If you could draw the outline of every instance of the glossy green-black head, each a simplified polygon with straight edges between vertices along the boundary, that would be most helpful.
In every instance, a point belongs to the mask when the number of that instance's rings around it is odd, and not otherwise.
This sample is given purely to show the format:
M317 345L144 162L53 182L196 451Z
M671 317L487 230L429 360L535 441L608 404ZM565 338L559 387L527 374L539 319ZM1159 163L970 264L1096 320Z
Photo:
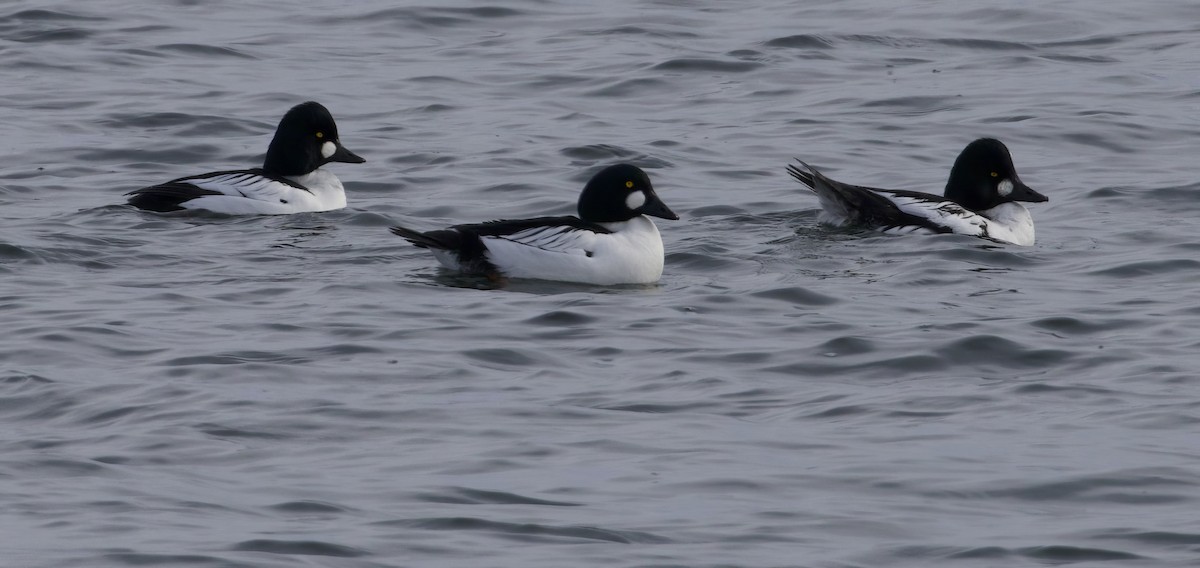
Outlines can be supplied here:
M1017 175L1008 149L1002 142L989 138L981 138L971 143L961 152L952 168L945 192L946 197L974 211L983 211L1004 203L1017 201L1034 202L1046 202L1048 198L1025 185Z
M341 145L335 121L329 111L321 104L311 101L296 105L284 115L269 146L263 168L266 173L289 176L304 175L330 162L362 163L366 161Z
M617 222L629 220L640 215L646 215L678 221L678 216L665 205L656 194L646 173L639 168L629 164L617 164L606 168L594 175L585 187L579 199L578 210L580 219L591 222Z

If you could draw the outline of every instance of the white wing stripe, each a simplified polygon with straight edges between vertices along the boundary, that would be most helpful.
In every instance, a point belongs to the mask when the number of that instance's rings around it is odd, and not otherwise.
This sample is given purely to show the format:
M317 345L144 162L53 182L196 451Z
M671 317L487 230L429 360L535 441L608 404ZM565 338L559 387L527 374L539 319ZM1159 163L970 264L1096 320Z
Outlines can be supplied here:
M288 184L252 173L243 173L239 172L203 178L192 178L180 180L206 190L216 191L226 195L237 196L244 196L248 198L267 201L277 201L291 193L301 190Z
M927 219L936 224L959 234L978 236L985 234L988 220L952 201L933 201L883 192L876 192L892 201L902 211L909 214Z
M581 254L585 253L587 243L595 236L593 232L566 226L558 227L537 227L517 232L509 235L484 237L485 241L489 239L500 239L523 245L554 252Z

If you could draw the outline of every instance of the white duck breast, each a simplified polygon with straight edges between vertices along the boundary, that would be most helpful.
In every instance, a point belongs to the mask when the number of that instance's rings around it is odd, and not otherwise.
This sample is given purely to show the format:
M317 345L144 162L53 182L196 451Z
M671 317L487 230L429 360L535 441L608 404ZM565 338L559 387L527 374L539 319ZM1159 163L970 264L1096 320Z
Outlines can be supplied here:
M604 285L623 283L654 283L661 277L664 264L664 249L661 237L654 223L646 216L638 216L628 221L600 224L613 232L604 234L568 226L536 227L508 235L480 237L487 250L487 259L507 277L568 281Z
M345 192L340 180L330 172L318 169L304 175L284 178L288 183L252 171L223 173L182 179L176 182L191 184L203 190L219 192L223 195L204 195L184 202L179 205L187 209L200 209L227 214L283 214L335 210L346 206Z
M980 214L988 219L986 227L986 237L995 240L1012 243L1021 246L1031 246L1035 244L1035 231L1034 222L1031 214L1027 208L1017 202L1008 202L984 211Z

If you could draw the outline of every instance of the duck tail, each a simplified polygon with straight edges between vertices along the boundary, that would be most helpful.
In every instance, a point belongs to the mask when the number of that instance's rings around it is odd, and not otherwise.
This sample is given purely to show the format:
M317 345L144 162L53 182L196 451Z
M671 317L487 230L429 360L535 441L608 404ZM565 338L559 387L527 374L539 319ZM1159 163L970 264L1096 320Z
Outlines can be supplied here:
M803 161L795 159L805 169L789 164L787 170L789 174L816 194L824 213L824 219L837 224L858 219L865 205L864 201L881 201L882 199L869 191L844 184L831 179L822 174L815 168Z
M815 191L814 179L812 174L803 170L792 164L788 164L786 168L788 173L799 182L807 186ZM807 169L812 170L812 167L806 163L798 159L795 160Z
M389 228L391 233L405 239L415 246L422 248L429 248L444 249L449 247L434 236L428 233L424 233L403 227L399 226L394 226Z

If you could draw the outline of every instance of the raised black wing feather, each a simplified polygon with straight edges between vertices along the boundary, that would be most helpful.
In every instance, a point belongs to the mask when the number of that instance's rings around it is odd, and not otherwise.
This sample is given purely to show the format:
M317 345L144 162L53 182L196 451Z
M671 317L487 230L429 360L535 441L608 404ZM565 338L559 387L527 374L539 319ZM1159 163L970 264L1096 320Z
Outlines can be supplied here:
M937 202L947 202L945 198L925 193L901 190L883 190L839 182L825 176L813 167L797 159L809 172L792 165L787 166L788 173L816 193L827 211L857 224L884 229L903 227L920 227L940 233L952 232L951 228L938 224L927 218L905 212L880 192L922 200Z

